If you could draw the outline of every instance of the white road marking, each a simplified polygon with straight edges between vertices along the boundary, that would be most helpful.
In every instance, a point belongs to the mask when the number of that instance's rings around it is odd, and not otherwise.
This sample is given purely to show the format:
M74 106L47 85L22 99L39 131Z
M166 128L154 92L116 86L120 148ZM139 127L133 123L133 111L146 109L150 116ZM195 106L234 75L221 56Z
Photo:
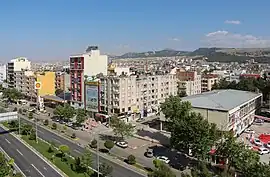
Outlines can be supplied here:
M6 142L10 144L11 144L10 141L9 142L6 138L5 140Z
M45 133L39 130L38 131L39 133L43 134Z
M42 177L46 177L32 164L31 165Z
M81 153L79 150L75 149L72 151L78 152L76 153Z
M23 155L17 148L16 150L22 157Z
M59 143L62 143L60 141L54 138L52 138L53 140Z
M46 171L48 170L44 167L43 166L44 170L46 170Z

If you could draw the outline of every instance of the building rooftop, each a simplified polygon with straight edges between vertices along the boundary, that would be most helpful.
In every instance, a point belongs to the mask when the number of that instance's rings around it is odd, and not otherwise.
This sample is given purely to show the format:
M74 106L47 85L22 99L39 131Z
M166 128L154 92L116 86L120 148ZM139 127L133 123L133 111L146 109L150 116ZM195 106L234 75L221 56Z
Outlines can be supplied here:
M246 102L259 96L263 94L245 91L228 89L229 90L214 90L209 92L205 92L201 94L189 96L182 98L183 101L187 101L191 102L192 107L199 108L210 109L228 111L235 108L236 107L241 105Z

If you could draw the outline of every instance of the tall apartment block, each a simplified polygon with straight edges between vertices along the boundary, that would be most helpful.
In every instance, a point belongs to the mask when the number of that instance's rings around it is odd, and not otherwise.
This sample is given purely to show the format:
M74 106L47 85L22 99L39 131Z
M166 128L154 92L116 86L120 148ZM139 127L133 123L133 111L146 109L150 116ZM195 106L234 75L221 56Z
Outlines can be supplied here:
M8 88L14 88L16 84L14 73L18 71L26 70L30 70L31 68L31 63L27 58L23 57L19 57L19 58L12 59L9 63L8 61L7 70L7 78Z
M210 91L212 90L212 86L217 82L218 82L219 78L218 75L212 74L204 74L206 75L202 75L201 84L201 92L205 92Z
M6 65L1 65L0 68L0 84L2 84L6 79L6 73L7 73L6 69Z
M140 113L144 117L155 113L159 111L159 107L160 103L164 102L166 98L170 95L177 95L177 79L175 75L168 74L164 75L121 75L119 76L115 75L111 75L106 77L100 78L101 88L101 112L105 112L109 114L107 115L116 114L120 115L123 114L133 116Z
M107 75L108 65L108 59L107 55L101 55L99 50L97 46L90 46L86 51L86 53L70 56L70 79L71 101L71 106L72 106L76 108L83 108L85 107L84 102L85 98L84 89L84 82L85 76L91 77L101 73L104 75Z
M187 71L179 69L176 72L176 76L178 80L178 89L181 93L181 91L185 92L188 96L198 94L202 93L201 92L201 75L197 74L197 72L195 71Z
M56 91L58 89L63 91L68 92L70 87L70 74L66 72L56 72L55 75L55 87Z

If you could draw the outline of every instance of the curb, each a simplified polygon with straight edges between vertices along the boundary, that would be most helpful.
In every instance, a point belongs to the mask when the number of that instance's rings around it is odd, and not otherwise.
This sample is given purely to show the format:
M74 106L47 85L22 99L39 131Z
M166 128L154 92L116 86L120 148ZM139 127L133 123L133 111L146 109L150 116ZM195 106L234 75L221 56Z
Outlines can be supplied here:
M21 173L24 177L26 177L26 176L22 171L17 165L14 161L13 167L14 166L17 171ZM1 146L0 148L0 150L3 154L4 152L4 154L9 161L11 158L2 148Z
M64 173L50 161L35 149L30 145L22 139L17 136L17 135L12 132L13 133L9 133L13 136L19 141L32 151L40 158L52 168L63 177L67 177L68 176ZM0 125L3 129L8 130L7 127L6 127L1 124Z

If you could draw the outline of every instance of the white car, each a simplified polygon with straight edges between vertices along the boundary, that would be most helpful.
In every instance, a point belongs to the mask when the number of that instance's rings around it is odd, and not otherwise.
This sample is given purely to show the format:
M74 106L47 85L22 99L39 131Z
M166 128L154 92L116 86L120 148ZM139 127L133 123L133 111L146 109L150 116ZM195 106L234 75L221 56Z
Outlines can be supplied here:
M255 140L254 138L254 144L258 146L262 146L263 145L261 141L260 140L256 138Z
M158 156L157 159L167 164L171 161L167 158L169 157L163 156Z
M255 131L251 129L247 129L246 128L245 133L254 134L255 134Z
M259 147L258 152L260 155L267 154L269 153L269 150L266 148L260 148Z
M268 148L270 148L270 142L269 141L268 143L264 145Z
M128 143L124 141L120 142L116 142L116 145L122 148L127 148L128 147Z

